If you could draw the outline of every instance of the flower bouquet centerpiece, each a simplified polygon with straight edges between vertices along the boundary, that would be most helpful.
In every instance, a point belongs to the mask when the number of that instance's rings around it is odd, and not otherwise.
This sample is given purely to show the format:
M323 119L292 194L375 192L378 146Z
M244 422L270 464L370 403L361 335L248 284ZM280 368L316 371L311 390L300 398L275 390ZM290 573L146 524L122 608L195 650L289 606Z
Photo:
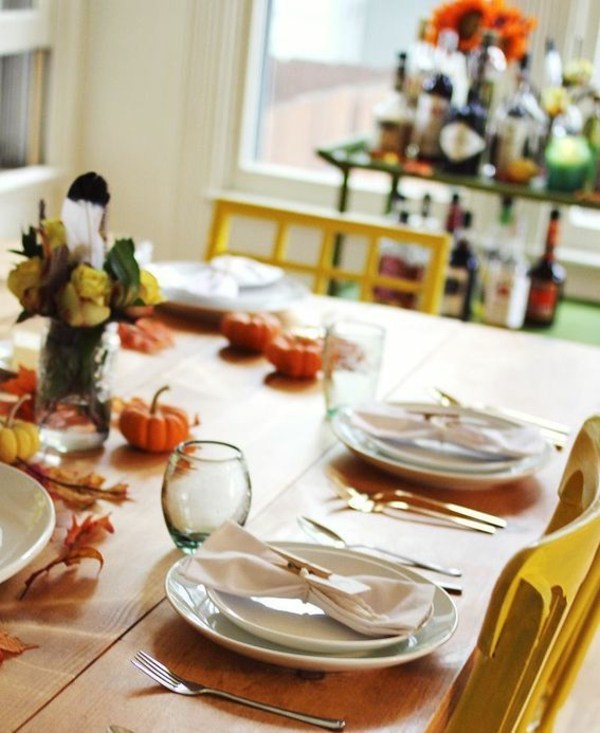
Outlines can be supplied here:
M48 318L48 327L40 352L36 399L36 417L44 444L63 452L95 448L103 443L109 433L111 385L114 357L119 344L115 321L126 318L135 308L152 306L162 300L158 284L153 275L137 266L133 239L117 239L109 248L104 230L107 207L110 197L106 181L93 171L78 177L71 186L62 207L60 219L46 219L42 201L38 227L30 227L22 236L22 250L13 252L26 258L9 273L7 285L23 307L19 322L37 314Z

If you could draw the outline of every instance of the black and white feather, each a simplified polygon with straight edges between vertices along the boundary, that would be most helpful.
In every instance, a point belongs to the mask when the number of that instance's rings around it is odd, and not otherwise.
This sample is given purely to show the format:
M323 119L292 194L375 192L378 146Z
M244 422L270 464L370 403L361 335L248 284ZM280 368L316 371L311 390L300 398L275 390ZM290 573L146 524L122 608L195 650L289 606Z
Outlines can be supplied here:
M62 207L61 218L65 227L69 249L79 261L85 262L98 269L102 269L105 257L105 242L102 232L102 227L107 205L110 199L107 184L104 178L94 172L90 172L80 176L72 183Z

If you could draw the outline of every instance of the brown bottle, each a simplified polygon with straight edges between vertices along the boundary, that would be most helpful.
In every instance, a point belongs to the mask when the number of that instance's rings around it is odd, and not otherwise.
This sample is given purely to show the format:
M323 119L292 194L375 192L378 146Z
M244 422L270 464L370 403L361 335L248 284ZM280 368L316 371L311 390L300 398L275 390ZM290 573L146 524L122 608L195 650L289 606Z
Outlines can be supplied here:
M530 287L525 323L532 326L549 326L553 323L566 278L565 270L555 259L555 248L558 242L560 213L557 209L553 209L550 216L546 240L545 250L541 258L529 271Z

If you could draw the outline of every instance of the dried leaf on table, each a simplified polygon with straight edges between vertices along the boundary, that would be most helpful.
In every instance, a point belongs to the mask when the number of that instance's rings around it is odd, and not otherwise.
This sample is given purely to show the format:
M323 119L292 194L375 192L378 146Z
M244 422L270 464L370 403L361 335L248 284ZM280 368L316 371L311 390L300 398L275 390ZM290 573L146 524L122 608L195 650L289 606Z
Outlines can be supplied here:
M102 555L96 548L88 546L79 547L78 545L68 549L66 553L61 556L56 558L40 569L31 574L25 581L25 587L20 596L21 600L24 597L35 580L43 574L48 572L54 567L63 564L68 567L80 564L83 559L95 559L99 564L99 572L102 568L104 563L104 559Z
M174 337L170 329L158 320L151 318L139 318L135 323L119 322L118 329L119 335L123 348L129 349L151 354L173 346L175 342Z
M37 378L35 370L19 365L17 376L8 379L0 383L0 391L19 397L26 395L31 395L32 399L24 402L19 408L16 417L28 421L34 421L34 398L37 385ZM13 402L3 405L2 413L12 408Z
M109 487L104 487L105 477L92 472L85 474L81 474L74 470L57 467L47 467L40 463L21 463L22 469L41 483L54 498L60 499L70 506L82 509L89 507L97 500L103 500L115 503L120 503L129 499L127 492L129 486L123 481Z
M93 515L87 515L81 524L79 524L75 515L72 515L72 524L64 540L64 545L71 549L77 546L81 546L97 538L99 532L105 532L114 533L114 528L110 521L109 515L94 518Z
M24 643L19 638L12 636L4 629L0 628L0 665L4 659L4 654L7 653L13 655L18 655L29 649L37 648L38 645Z

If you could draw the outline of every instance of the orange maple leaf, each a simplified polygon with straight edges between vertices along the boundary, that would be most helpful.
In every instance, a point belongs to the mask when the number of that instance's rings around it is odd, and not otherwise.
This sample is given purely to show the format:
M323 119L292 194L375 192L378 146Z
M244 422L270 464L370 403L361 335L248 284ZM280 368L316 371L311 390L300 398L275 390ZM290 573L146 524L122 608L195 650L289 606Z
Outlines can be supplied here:
M109 515L105 515L101 517L94 518L93 515L87 515L80 525L73 513L71 526L64 540L64 545L69 548L80 547L97 536L99 531L114 532L114 528L109 519Z
M18 397L28 394L31 395L32 399L25 401L18 410L17 415L21 420L34 421L34 399L37 386L37 378L35 370L19 365L17 376L6 380L0 384L0 390Z
M29 649L37 648L38 645L24 643L19 638L12 636L4 629L0 628L0 665L4 659L4 654L7 653L13 655L18 655Z
M25 587L19 598L22 599L25 595L35 580L44 573L48 573L52 568L58 565L63 564L67 567L80 564L82 560L88 558L97 560L100 566L99 571L103 568L104 559L101 553L96 549L90 546L80 547L75 546L69 549L64 555L56 558L40 569L31 574L25 581Z

